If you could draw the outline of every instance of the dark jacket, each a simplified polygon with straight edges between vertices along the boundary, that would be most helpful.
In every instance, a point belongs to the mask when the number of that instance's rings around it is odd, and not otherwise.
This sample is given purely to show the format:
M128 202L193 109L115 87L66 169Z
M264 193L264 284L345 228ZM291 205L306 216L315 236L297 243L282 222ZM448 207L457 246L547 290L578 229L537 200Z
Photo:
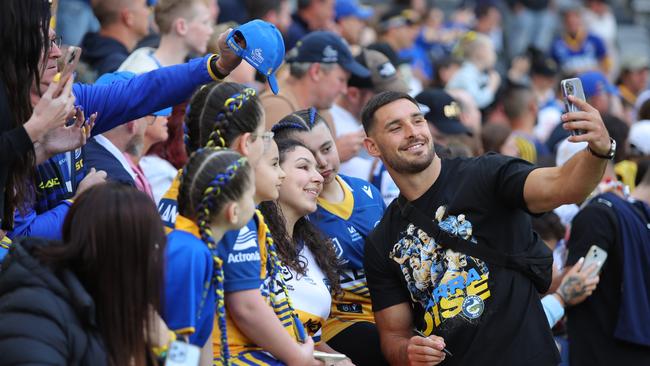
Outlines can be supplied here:
M113 38L100 35L99 33L89 32L84 37L81 44L83 51L80 59L97 72L97 76L107 73L116 71L122 63L130 54L129 50L120 42Z
M107 175L107 180L121 183L135 187L135 182L133 178L116 157L108 150L93 138L87 141L84 151L85 157L85 161L87 169L94 168L98 171L101 170L105 171Z
M3 81L0 79L0 229L7 230L11 229L13 221L13 208L5 207L6 193L7 195L6 185L15 160L20 156L28 153L28 151L33 149L33 144L24 127L20 126L14 128L13 116L9 105L6 87Z
M73 273L67 269L54 273L32 256L33 249L40 246L57 244L40 239L28 238L14 243L0 270L0 340L0 365L36 364L61 365L88 365L99 366L107 364L107 354L100 335L97 330L94 302Z

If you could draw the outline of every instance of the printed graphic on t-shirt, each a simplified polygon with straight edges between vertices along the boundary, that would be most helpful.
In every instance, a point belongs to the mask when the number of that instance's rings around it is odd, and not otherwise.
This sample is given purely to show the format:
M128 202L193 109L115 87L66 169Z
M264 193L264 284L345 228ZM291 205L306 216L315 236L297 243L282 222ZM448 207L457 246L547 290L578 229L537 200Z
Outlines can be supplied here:
M410 223L401 235L399 241L394 245L389 257L399 264L412 299L424 308L426 325L425 334L430 334L435 328L442 327L449 329L465 323L476 324L486 308L485 300L490 297L490 290L488 286L489 269L482 260L443 248L423 230ZM435 221L442 230L448 233L476 243L472 235L472 225L463 214L447 216L445 205L436 210Z

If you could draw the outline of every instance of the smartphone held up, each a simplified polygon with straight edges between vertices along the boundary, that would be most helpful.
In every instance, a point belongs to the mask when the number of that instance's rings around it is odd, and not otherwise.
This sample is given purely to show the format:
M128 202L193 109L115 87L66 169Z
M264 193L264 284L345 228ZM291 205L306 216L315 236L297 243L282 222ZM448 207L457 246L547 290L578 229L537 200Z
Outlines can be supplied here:
M62 59L62 63L60 67L60 72L55 76L53 81L59 83L58 87L54 94L54 97L58 97L62 91L65 85L73 74L79 62L80 57L82 52L81 48L74 46L69 46L66 51Z
M565 106L566 112L577 112L581 110L573 103L569 100L569 96L573 96L583 101L586 101L586 99L582 83L579 78L572 78L568 79L561 80L561 87ZM571 130L571 135L581 135L586 132L582 130Z

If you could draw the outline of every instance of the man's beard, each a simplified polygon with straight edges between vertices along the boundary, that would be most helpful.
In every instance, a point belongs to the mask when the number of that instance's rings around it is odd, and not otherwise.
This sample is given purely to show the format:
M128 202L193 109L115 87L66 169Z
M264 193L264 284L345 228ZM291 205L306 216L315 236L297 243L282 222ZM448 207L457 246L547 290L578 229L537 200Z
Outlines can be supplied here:
M382 159L385 165L396 172L402 174L416 174L421 172L430 166L435 156L435 151L432 146L432 148L428 150L425 156L415 161L408 161L400 157L396 154L392 155L390 154L386 154L382 152Z

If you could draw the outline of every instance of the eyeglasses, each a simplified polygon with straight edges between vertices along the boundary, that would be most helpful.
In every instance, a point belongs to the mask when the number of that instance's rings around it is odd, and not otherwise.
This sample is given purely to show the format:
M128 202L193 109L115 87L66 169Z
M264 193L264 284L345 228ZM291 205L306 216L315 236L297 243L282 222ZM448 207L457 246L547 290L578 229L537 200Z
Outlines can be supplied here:
M62 38L61 36L57 36L55 37L50 39L51 44L50 46L52 49L55 45L59 48L61 48L62 44Z
M265 143L269 143L273 138L274 137L274 133L275 132L267 131L260 134L254 133L250 134L255 138L260 137Z

